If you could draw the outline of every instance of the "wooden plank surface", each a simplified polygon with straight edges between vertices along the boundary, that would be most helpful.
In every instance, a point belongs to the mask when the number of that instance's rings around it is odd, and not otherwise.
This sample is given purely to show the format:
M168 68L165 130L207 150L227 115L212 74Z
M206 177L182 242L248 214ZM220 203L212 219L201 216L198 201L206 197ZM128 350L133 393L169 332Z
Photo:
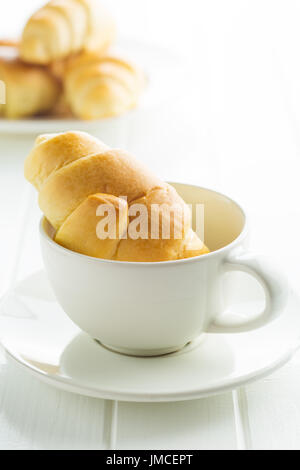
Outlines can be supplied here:
M298 353L294 359L283 368L262 381L248 386L246 390L247 404L249 415L249 421L252 441L254 449L290 450L300 450L300 444L300 354Z
M119 409L118 445L120 449L197 449L201 450L210 449L236 449L236 440L232 398L230 393L220 396L186 402L180 402L161 404L143 404L121 403Z

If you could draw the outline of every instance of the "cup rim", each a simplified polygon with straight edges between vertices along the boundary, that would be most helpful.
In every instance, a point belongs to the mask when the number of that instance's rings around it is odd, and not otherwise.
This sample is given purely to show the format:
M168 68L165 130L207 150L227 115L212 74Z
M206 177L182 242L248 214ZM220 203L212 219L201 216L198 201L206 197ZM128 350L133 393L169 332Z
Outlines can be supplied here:
M204 190L226 198L228 200L235 204L241 212L244 218L244 225L239 235L231 242L223 247L208 253L189 258L185 258L177 260L157 261L152 262L138 261L125 261L106 259L94 257L73 251L56 243L45 230L44 225L44 221L48 219L43 215L39 223L39 227L40 235L50 246L66 256L72 256L81 258L91 262L100 263L107 263L122 266L126 265L137 266L158 266L156 265L164 266L178 264L183 264L204 261L207 259L230 250L244 239L248 230L248 220L244 210L235 200L219 191L209 188L193 184L178 182L167 182L171 185L181 185Z

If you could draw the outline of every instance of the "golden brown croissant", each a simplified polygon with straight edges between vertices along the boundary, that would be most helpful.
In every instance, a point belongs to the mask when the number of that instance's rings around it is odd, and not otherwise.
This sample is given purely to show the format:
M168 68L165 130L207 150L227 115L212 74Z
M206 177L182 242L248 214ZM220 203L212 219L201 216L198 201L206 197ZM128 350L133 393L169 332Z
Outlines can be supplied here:
M55 105L61 92L61 86L46 68L22 63L18 57L17 47L6 42L0 41L0 80L4 83L5 97L5 103L0 106L0 115L10 118L21 118L43 113L50 111Z
M103 56L99 55L82 53L77 57L69 61L66 67L64 83L66 96L66 100L75 116L84 119L97 119L119 115L136 106L141 92L144 85L144 77L142 73L136 66L129 62L116 56L110 55Z
M152 174L128 154L121 150L113 150L98 140L85 133L77 132L67 132L62 134L43 135L38 138L32 151L25 161L25 177L39 190L39 204L46 217L56 231L55 241L67 248L80 253L96 257L125 261L161 261L178 259L200 255L209 251L193 231L188 208L175 189ZM113 209L115 236L105 238L98 232L99 224L105 221L103 207L107 210ZM169 223L169 236L164 235L164 223ZM140 215L145 211L146 217L142 222L136 215L136 209ZM144 232L131 230L137 225L144 226ZM152 225L152 208L158 225ZM131 235L138 233L137 238Z
M91 51L103 52L109 47L115 36L115 27L114 22L108 13L99 5L98 0L52 0L36 12L28 21L24 29L20 46L20 54L22 59L27 62L42 64L48 64L53 61L61 59L78 52L82 50Z

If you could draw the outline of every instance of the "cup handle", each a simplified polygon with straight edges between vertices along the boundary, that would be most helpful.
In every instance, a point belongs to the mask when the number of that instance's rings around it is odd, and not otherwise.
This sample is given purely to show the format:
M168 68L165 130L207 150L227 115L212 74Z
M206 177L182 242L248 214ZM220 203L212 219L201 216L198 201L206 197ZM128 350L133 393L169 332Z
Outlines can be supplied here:
M261 327L271 322L279 316L283 311L288 299L288 285L284 276L273 265L266 257L252 253L244 253L230 256L225 260L223 266L224 272L233 271L240 271L248 273L254 277L260 284L263 288L265 293L265 309L253 318L242 321L235 321L231 319L224 313L217 317L212 324L210 324L207 331L214 333L235 333L253 330Z

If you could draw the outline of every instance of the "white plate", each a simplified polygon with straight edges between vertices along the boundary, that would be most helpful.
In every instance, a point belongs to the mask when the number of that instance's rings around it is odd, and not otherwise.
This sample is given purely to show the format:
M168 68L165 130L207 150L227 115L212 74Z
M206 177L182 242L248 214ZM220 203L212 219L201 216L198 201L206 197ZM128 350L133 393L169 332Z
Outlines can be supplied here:
M100 120L88 121L79 120L75 118L63 119L40 117L16 120L11 120L0 118L0 133L19 134L37 134L45 132L63 132L72 129L79 129L83 131L92 131L105 132L110 127L121 124L129 117L139 115L139 113L146 111L160 105L164 102L181 94L184 88L179 84L186 82L184 62L182 58L161 47L146 43L128 39L123 39L112 51L119 52L125 57L131 59L143 69L147 78L147 86L138 106L135 110L129 112L119 117L109 118Z
M3 298L0 309L0 325L1 341L8 356L30 372L45 382L59 388L88 396L127 401L171 401L192 399L226 391L258 379L267 375L288 361L299 347L300 321L300 299L292 293L286 312L279 319L269 326L250 333L223 335L208 334L184 348L181 352L154 358L138 358L125 356L109 351L82 332L69 320L55 300L53 293L44 273L40 271L20 282ZM240 307L245 311L247 307L253 312L261 301L257 292L255 301L241 303ZM240 295L242 287L237 288L237 279L234 280L235 291ZM253 291L250 285L248 292Z

